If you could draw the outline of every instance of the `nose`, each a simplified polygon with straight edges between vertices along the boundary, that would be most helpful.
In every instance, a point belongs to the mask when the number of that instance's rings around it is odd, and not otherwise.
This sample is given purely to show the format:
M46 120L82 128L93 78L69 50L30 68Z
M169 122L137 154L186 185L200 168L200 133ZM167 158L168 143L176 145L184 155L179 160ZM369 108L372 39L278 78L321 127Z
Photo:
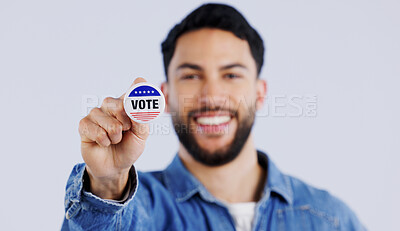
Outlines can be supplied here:
M222 108L227 107L228 98L227 90L224 86L222 82L216 77L209 76L209 78L205 78L201 91L200 97L199 99L201 106L205 107L204 106L212 108L216 108L220 107Z

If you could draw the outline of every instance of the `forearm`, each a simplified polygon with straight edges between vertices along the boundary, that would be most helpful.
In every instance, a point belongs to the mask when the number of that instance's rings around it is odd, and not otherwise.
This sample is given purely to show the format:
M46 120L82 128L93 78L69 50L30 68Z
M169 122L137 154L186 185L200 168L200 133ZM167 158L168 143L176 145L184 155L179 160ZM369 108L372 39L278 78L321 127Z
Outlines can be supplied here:
M136 225L136 221L131 219L134 213L136 218L144 216L140 211L144 209L137 209L142 206L141 203L133 202L138 183L137 180L137 174L134 167L130 170L128 179L130 182L131 187L126 200L120 201L113 201L103 199L89 191L86 191L85 178L85 164L80 164L75 166L68 180L66 189L65 204L65 217L62 230L94 230L98 229L105 230L118 230L121 226L128 227L129 230ZM130 222L124 222L121 225L121 219ZM127 219L123 219L126 215Z

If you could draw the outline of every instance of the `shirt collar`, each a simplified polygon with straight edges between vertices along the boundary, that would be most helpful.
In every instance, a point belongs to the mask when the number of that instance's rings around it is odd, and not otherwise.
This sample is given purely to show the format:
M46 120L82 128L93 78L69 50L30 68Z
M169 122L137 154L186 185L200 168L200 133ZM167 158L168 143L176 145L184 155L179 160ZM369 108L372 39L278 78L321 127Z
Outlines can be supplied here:
M171 163L165 171L164 179L167 187L173 194L178 202L182 202L187 200L198 193L205 201L220 203L217 199L209 193L207 189L202 185L200 181L191 174L183 164L178 155L176 155ZM275 165L264 152L257 151L259 164L263 167L267 169L267 178L262 197L260 201L266 201L271 196L275 196L277 195L284 199L287 203L292 204L293 200L293 195L291 185L288 177L281 173L279 169Z

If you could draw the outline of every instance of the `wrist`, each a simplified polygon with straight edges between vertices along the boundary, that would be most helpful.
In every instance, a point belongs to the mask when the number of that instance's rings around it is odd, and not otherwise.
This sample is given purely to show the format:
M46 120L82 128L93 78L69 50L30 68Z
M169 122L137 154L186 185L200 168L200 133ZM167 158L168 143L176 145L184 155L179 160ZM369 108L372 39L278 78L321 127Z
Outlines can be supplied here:
M103 199L118 200L122 198L128 183L129 175L129 170L119 172L119 173L112 176L104 177L97 177L91 174L90 170L86 165L86 169L87 175L86 180L89 181L86 185L87 189L86 190Z

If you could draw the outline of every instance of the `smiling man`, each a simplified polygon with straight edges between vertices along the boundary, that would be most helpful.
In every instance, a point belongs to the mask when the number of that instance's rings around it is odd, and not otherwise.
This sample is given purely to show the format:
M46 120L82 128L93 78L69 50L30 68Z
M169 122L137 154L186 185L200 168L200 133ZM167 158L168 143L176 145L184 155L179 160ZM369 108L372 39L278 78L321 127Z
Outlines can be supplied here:
M253 125L256 111L262 107L266 92L266 82L258 77L263 64L264 46L260 36L234 8L219 4L207 4L198 8L172 29L162 45L165 72L167 80L162 87L175 130L180 142L178 153L170 165L164 171L150 172L136 172L133 165L144 149L149 130L148 125L135 123L124 113L122 98L107 98L101 107L92 110L79 124L82 156L86 163L75 165L67 184L65 203L66 213L62 229L67 230L294 230L364 230L354 213L342 202L325 191L314 188L295 178L281 173L265 154L254 147L251 129ZM134 83L146 81L138 77Z

